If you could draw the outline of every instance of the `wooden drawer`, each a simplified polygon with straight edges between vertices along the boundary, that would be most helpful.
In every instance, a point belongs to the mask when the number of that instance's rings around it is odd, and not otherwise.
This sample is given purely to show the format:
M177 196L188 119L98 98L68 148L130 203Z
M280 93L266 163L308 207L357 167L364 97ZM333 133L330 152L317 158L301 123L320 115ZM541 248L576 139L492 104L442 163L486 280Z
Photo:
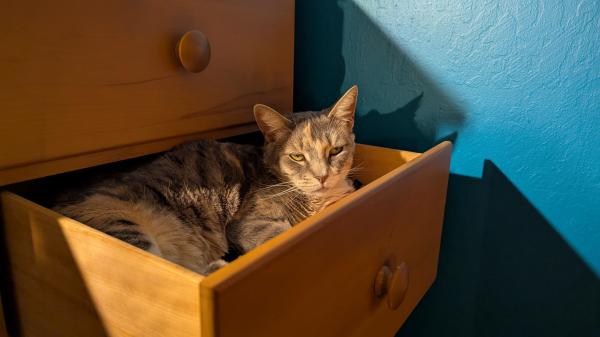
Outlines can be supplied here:
M137 1L105 0L85 1L73 0L37 1L5 0L0 11L0 41L3 46L0 58L0 185L21 181L164 150L181 141L178 137L226 128L239 127L224 136L250 131L242 125L254 125L251 106L259 101L282 111L291 111L293 75L294 1L290 0L151 0ZM210 60L207 67L199 73L192 73L184 69L178 57L178 42L184 33L194 30L203 32L210 44ZM145 144L143 148L131 146Z
M364 168L357 176L366 186L205 278L9 192L2 193L4 225L20 327L24 336L170 336L234 337L245 336L275 337L314 336L393 336L434 280L436 274L451 147L447 141L422 154L358 145L355 162ZM375 295L375 284L379 285L380 296Z

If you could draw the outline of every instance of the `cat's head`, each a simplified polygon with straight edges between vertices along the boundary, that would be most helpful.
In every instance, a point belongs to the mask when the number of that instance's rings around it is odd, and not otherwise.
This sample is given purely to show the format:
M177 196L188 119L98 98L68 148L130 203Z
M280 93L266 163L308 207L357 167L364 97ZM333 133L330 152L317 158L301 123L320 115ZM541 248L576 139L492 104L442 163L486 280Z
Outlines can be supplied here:
M358 89L354 85L329 109L318 112L305 112L288 115L283 115L271 108L261 104L254 106L254 113L257 123L265 138L265 163L281 178L307 194L325 195L333 188L344 182L352 165L355 146L353 128Z

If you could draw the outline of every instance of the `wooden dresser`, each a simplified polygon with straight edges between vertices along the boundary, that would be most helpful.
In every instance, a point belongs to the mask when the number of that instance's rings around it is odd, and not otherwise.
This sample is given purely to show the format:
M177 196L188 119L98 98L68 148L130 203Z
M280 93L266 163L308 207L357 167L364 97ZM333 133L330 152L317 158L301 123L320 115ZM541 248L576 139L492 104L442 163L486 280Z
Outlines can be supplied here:
M0 181L2 213L3 264L5 313L14 319L6 323L11 334L45 337L123 336L282 337L393 336L435 279L445 201L451 145L445 142L422 154L359 144L355 162L365 168L358 176L366 186L206 278L54 212L36 198L77 175L79 170L112 163L165 150L186 140L227 137L255 132L251 106L261 102L283 111L291 110L293 89L294 2L290 0L126 0L33 2L6 0L0 15L0 74Z

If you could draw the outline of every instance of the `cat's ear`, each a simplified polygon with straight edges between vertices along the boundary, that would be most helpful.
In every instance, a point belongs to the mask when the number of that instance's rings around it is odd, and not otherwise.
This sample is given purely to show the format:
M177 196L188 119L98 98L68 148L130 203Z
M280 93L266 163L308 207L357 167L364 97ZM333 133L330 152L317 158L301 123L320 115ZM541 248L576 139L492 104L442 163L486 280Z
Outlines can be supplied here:
M265 105L259 104L254 105L254 116L259 128L268 142L276 141L281 137L291 132L292 126L292 121L273 109Z
M332 107L329 112L328 117L331 118L335 118L347 122L351 128L354 123L354 119L358 93L358 88L355 84L345 92Z
M354 85L344 93L341 97L333 106L330 110L328 117L331 118L335 118L347 122L352 129L354 123L354 119L358 93L358 87Z

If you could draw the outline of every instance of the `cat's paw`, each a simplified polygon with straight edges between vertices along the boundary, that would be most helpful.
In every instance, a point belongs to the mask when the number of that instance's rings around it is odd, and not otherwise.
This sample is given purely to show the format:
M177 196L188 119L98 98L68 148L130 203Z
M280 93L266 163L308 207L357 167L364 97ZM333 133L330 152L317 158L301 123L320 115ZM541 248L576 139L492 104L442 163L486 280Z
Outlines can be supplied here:
M217 260L216 260L208 264L205 269L205 275L212 273L228 264L229 263L221 259Z

